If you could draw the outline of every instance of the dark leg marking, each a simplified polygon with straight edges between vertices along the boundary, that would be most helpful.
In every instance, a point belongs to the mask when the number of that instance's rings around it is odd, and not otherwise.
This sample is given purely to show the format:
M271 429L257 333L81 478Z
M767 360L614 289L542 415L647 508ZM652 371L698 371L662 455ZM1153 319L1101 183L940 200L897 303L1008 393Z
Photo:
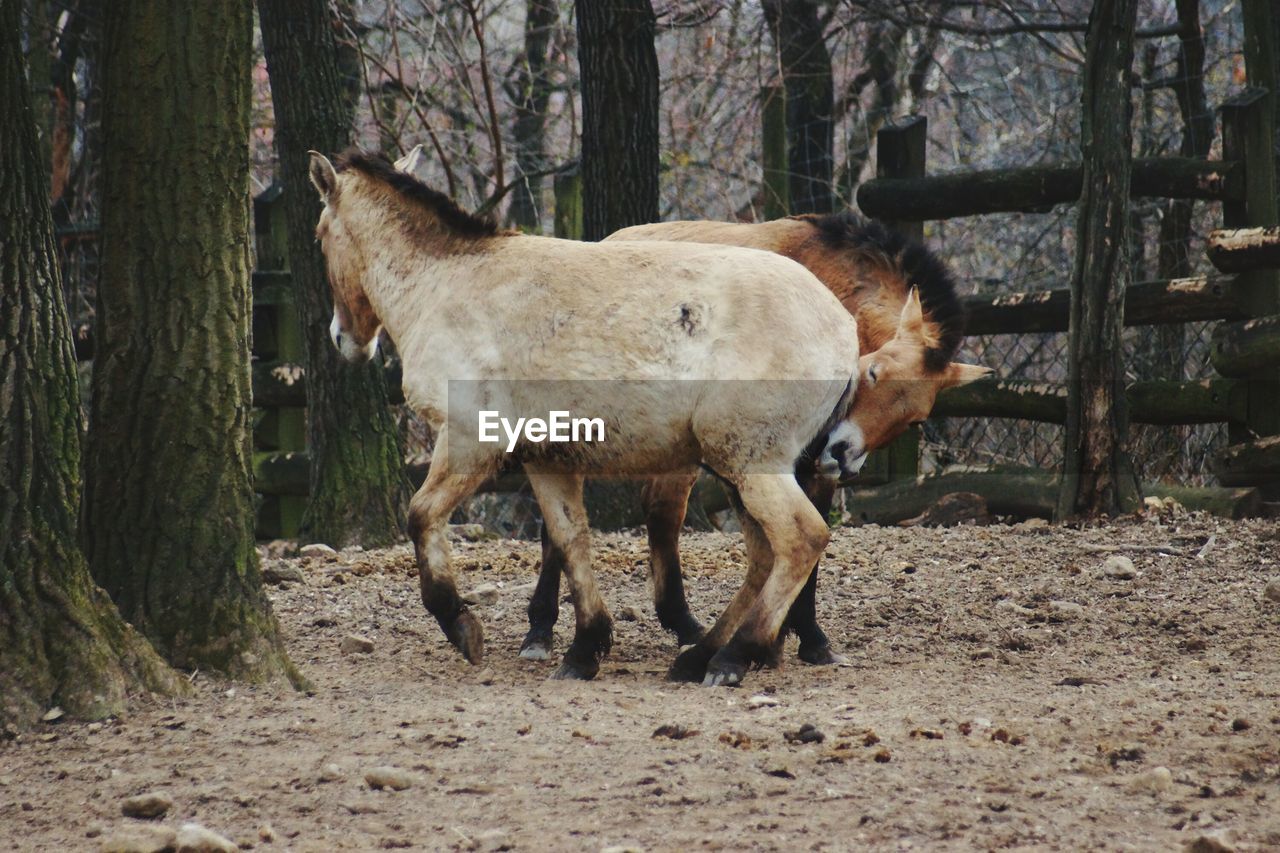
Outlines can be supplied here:
M795 632L800 641L798 656L802 661L815 665L829 665L842 662L842 658L834 653L829 640L816 620L816 593L819 562L815 562L809 577L790 609L781 634L785 636L787 631ZM798 466L797 480L814 506L822 515L825 520L828 516L834 499L834 484L817 476L812 464Z
M437 621L447 638L471 664L479 664L483 659L483 633L479 622L462 602L453 584L445 581L434 580L428 583L422 583L422 598L427 609Z
M553 629L559 614L560 576L566 565L566 555L551 541L545 522L541 526L542 562L536 586L529 603L527 612L530 628L521 646L520 657L533 660L546 660L553 650Z
M744 632L739 630L729 642L714 655L708 663L705 675L702 683L706 686L738 686L742 681L749 670L765 665L771 653L771 647L762 645L744 638Z
M668 671L667 680L699 683L703 681L709 663L717 650L708 647L700 642L679 653L674 660Z
M586 625L578 627L573 640L565 653L560 666L552 677L558 680L592 680L599 671L600 661L608 654L612 646L612 622L604 616L599 616Z
M679 537L686 513L692 480L678 481L672 476L647 481L641 493L650 551L650 569L655 595L655 610L662 627L676 636L681 647L697 642L705 634L705 629L689 610L683 583L679 552Z

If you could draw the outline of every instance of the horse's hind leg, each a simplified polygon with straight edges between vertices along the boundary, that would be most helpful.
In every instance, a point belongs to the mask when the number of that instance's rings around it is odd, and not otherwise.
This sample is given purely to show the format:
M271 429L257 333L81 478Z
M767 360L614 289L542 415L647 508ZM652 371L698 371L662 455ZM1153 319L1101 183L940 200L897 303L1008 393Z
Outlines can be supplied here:
M560 679L591 679L597 674L600 660L609 652L612 642L612 620L597 587L589 562L589 527L582 499L583 479L581 475L529 472L529 478L543 515L550 541L564 554L565 569L575 610L575 636L553 678Z
M748 475L739 487L740 498L747 513L759 523L774 554L773 567L731 638L710 660L703 683L710 686L739 684L748 668L766 661L788 611L829 540L829 532L825 520L812 505L793 477L773 475Z
M519 655L523 658L533 660L545 660L550 656L553 646L553 628L558 618L560 587L560 573L566 568L565 555L550 538L545 520L541 527L542 560L539 576L528 606L527 612L530 628L522 643Z
M649 564L653 587L655 610L663 628L675 634L680 646L692 644L702 638L706 630L690 612L684 590L679 552L679 538L686 514L689 497L697 477L697 469L686 472L654 477L645 482L642 493L650 555Z
M442 431L437 441L435 454L424 484L411 499L409 511L409 535L414 544L423 602L427 609L437 620L449 641L474 665L483 659L483 632L479 622L463 603L458 595L450 563L450 548L447 537L447 522L454 509L486 479L495 467L480 459L469 464L449 459L447 448L447 431Z

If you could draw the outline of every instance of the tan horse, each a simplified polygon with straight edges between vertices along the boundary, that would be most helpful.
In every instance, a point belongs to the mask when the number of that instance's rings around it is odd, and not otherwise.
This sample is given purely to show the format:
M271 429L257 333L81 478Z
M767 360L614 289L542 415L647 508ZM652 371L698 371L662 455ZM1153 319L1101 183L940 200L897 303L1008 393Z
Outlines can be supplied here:
M543 512L549 538L563 554L576 614L576 635L556 676L591 678L611 644L611 621L588 564L589 533L582 503L583 471L649 475L707 465L729 483L741 507L750 563L746 582L686 664L705 661L705 684L736 683L768 654L790 606L828 540L827 526L794 479L796 460L823 455L823 465L848 470L858 458L826 441L847 414L857 381L857 325L827 288L801 266L778 255L738 248L667 243L589 244L502 232L381 159L356 152L332 162L313 152L310 175L325 205L317 229L335 300L331 335L338 350L351 361L371 358L384 327L402 354L404 396L437 432L437 444L425 483L411 501L409 520L425 605L451 642L473 663L483 658L482 629L456 593L445 529L448 517L505 459L502 446L477 437L476 411L496 410L512 420L550 412L547 384L608 426L607 440L556 448L527 431L513 445L514 457L523 463Z
M756 224L687 221L651 224L624 229L608 237L609 241L661 240L732 245L766 250L792 258L814 272L858 321L862 380L850 415L858 430L845 426L859 461L864 453L883 447L911 426L927 417L940 390L989 375L986 368L951 361L963 337L963 314L952 277L943 263L924 247L877 224L846 214L823 216L802 216ZM678 539L697 472L691 471L650 479L642 492L648 532L655 607L662 625L676 634L681 646L698 641L704 629L688 610L680 570ZM530 630L521 649L522 656L539 659L549 656L557 610L561 556L544 540L544 566L529 606ZM799 635L801 660L818 665L838 660L815 617L816 567L791 610L787 626ZM835 491L832 481L801 470L800 482L825 518Z

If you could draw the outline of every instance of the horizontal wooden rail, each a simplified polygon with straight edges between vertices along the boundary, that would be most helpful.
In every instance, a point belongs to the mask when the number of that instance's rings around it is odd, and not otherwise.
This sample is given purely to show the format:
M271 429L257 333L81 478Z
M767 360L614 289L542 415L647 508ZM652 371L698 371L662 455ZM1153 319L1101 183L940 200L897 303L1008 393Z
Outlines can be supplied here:
M1232 445L1225 449L1213 462L1214 472L1222 483L1229 486L1259 486L1275 483L1280 477L1280 434Z
M1235 273L1264 269L1280 269L1280 227L1266 228L1252 228L1232 230L1218 230L1211 232L1207 240L1206 251L1210 261L1219 271Z
M305 452L260 452L254 454L252 461L255 491L265 495L305 496L309 494L309 458Z
M859 185L856 203L865 215L879 219L919 221L944 219L1002 212L1044 212L1059 204L1076 202L1081 194L1082 176L1080 164L975 171L918 178L876 178ZM1130 194L1134 197L1184 198L1219 201L1243 199L1244 191L1243 171L1236 162L1173 157L1136 159L1133 164Z
M1227 276L1203 276L1132 284L1126 291L1124 321L1126 326L1162 325L1211 320L1236 319L1246 316L1238 303L1234 293L1234 278ZM971 335L1044 333L1068 331L1071 290L1062 288L992 296L969 296L962 300L967 313L966 332Z
M869 489L853 489L846 493L846 506L857 519L864 523L893 524L919 515L946 495L961 492L975 493L982 497L992 514L1018 517L1051 517L1056 506L1059 480L1056 472L1022 468L990 468L957 466L940 474L899 481ZM1241 518L1259 514L1262 508L1262 496L1256 488L1176 487L1152 483L1142 485L1144 495L1164 498L1170 496L1189 509L1205 511L1228 518Z
M1242 382L1238 380L1211 379L1179 381L1145 381L1130 383L1126 389L1131 423L1170 425L1212 423L1230 421L1243 422L1246 413ZM939 396L932 412L934 416L961 417L1001 417L1060 424L1065 423L1067 390L1065 384L1021 380L989 379L945 390Z
M1221 324L1213 330L1210 349L1210 360L1216 371L1224 376L1245 376L1269 369L1280 369L1280 315L1271 315L1238 322Z

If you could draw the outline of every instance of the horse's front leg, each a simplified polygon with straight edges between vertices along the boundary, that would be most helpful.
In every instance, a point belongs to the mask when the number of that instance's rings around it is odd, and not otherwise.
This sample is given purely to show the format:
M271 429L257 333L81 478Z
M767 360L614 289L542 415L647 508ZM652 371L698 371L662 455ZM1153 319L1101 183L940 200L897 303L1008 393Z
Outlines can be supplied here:
M477 489L497 466L481 458L463 461L450 459L447 447L447 430L442 430L436 444L436 450L424 484L410 500L408 532L414 545L424 606L437 620L448 639L471 664L479 664L483 658L483 633L480 623L462 602L458 594L450 562L450 547L447 536L447 522L454 509Z
M668 680L699 682L704 680L709 662L727 642L739 625L748 609L754 602L770 572L774 561L774 553L762 527L744 508L735 488L729 487L729 496L742 528L748 556L748 571L743 584L710 630L695 644L678 655L669 669Z
M549 538L564 556L565 571L575 611L575 636L553 678L590 680L598 673L600 660L609 653L612 643L612 620L599 591L590 567L589 528L583 501L583 479L580 475L539 472L527 468L530 481L542 512Z
M641 494L646 523L650 555L649 564L656 612L661 626L676 635L680 647L695 643L705 634L705 629L690 612L684 590L679 551L679 537L685 519L689 497L697 477L697 468L686 472L655 477L646 481Z
M553 629L558 618L560 587L560 573L566 569L565 554L551 541L545 520L541 526L542 561L537 582L529 603L527 612L530 628L522 643L519 655L523 658L533 660L546 660L550 655L554 644Z
M750 666L763 664L767 659L791 605L806 582L813 566L829 540L829 531L825 520L812 505L793 477L772 475L747 476L739 488L739 494L747 515L757 521L773 553L773 564L759 592L746 610L731 638L708 662L703 683L710 686L739 684Z
M787 630L793 631L800 641L798 656L804 662L815 665L831 665L843 662L843 658L832 650L830 642L818 623L816 616L816 589L820 562L815 562L809 577L790 609L783 629L779 635L779 645ZM828 518L833 501L836 485L832 480L819 476L812 467L803 467L797 474L797 480L815 508L822 516L824 520ZM775 655L780 655L780 648L775 646Z

